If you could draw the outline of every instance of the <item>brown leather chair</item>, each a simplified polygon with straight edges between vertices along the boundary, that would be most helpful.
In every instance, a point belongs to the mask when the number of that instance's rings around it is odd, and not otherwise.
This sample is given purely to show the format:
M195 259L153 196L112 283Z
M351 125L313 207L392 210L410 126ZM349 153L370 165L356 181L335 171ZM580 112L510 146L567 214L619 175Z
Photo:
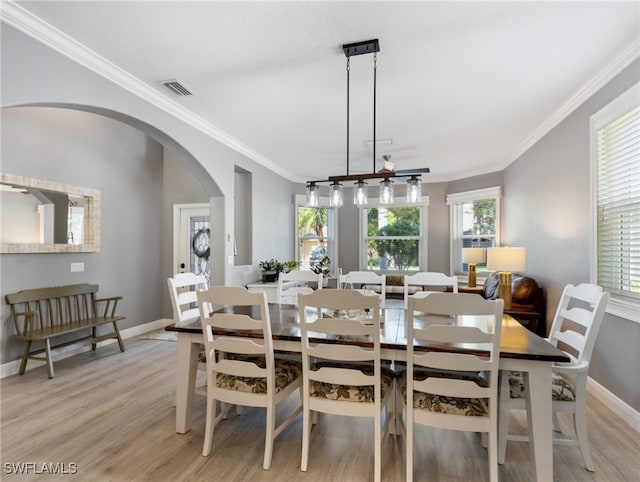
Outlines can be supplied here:
M546 317L545 313L546 305L544 291L533 278L527 277L521 274L512 273L512 308L504 312L513 316L525 326L536 333L541 336L546 336ZM499 272L496 271L486 278L483 287L482 296L486 299L496 299L498 296ZM535 315L538 314L537 320Z

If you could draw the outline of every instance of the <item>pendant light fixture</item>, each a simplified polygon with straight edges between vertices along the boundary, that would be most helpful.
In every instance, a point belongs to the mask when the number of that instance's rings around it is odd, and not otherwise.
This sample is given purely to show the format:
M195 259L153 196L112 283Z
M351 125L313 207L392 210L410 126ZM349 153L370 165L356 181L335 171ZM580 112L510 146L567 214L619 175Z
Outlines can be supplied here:
M394 203L393 178L410 178L407 182L407 202L415 204L421 202L421 174L430 172L429 168L424 168L395 171L384 169L380 172L376 172L376 92L377 54L380 50L378 39L342 45L347 61L347 136L346 175L329 176L327 180L320 180L308 181L306 185L307 193L307 206L318 206L319 200L319 183L330 183L330 206L339 207L343 205L343 181L355 181L354 188L354 205L359 206L368 204L367 180L376 179L383 179L380 183L380 203L386 205ZM350 174L349 167L349 130L350 56L373 53L373 168L370 174Z

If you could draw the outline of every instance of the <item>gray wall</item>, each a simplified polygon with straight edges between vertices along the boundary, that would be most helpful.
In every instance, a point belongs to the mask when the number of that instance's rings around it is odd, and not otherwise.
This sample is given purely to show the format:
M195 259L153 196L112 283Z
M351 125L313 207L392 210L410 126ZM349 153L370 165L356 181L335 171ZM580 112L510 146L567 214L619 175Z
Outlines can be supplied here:
M585 102L504 171L503 242L527 248L527 273L536 278L547 291L547 311L552 317L564 285L590 281L590 186L589 117L640 80L640 61L636 61ZM594 349L590 376L636 410L640 410L640 324L609 315L606 315Z
M162 215L163 224L162 233L162 275L163 281L162 285L163 305L162 315L166 318L173 318L172 309L167 286L164 280L180 270L173 263L173 205L191 203L209 203L209 197L195 174L190 171L184 161L172 149L164 149Z
M0 265L2 304L1 362L5 363L20 356L23 343L12 342L13 327L4 304L4 295L23 289L78 283L95 283L100 285L99 296L123 295L117 311L127 317L120 326L125 328L161 318L162 230L162 146L139 131L119 122L97 115L65 109L25 107L2 109L2 171L9 173L101 190L102 250L96 253L50 254L2 254ZM71 262L84 262L85 272L70 273Z

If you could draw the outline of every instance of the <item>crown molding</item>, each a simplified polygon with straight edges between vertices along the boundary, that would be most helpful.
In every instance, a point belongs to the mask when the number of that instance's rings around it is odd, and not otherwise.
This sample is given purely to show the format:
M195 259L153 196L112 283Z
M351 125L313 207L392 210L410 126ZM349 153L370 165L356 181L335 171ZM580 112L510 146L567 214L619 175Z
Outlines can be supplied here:
M503 169L516 160L579 107L633 62L640 57L640 43L634 41L604 69L586 83L553 114L545 121L523 142L515 153L507 159L506 163L502 167Z
M228 147L289 180L294 182L294 176L277 164L252 149L240 141L174 101L166 97L147 84L80 43L71 37L44 21L16 3L12 0L3 0L0 4L0 18L4 22L97 74L110 81L158 108L218 141Z

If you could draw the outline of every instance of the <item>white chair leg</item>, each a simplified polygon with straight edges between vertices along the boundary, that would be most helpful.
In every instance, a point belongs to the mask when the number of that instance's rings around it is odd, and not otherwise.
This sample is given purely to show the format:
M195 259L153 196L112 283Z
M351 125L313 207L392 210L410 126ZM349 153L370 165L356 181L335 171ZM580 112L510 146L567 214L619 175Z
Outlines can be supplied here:
M509 371L500 371L499 400L498 437L498 463L502 465L505 461L510 412L509 407L510 394L509 379Z
M275 420L276 410L274 405L270 404L272 406L267 406L266 422L265 443L265 447L263 467L266 471L269 469L271 464L273 447L275 430Z
M561 428L560 427L559 422L556 411L553 411L552 416L553 430L556 432L561 432Z
M205 436L202 455L205 456L209 456L212 447L213 439L213 434L215 426L216 420L216 400L212 397L208 395L207 400L206 427L205 425Z
M309 408L303 405L303 431L302 448L301 467L301 471L307 471L308 463L309 452L310 436L311 425L312 423L311 418L312 414ZM313 411L314 415L317 413Z
M493 435L483 432L484 436L488 437L488 451L489 473L491 482L498 482L498 442L496 434L496 430L495 429Z
M374 439L375 443L374 454L374 479L376 482L380 482L381 478L381 446L382 442L381 433L381 413L377 413L374 419Z
M586 422L585 404L579 404L576 405L576 411L573 415L574 423L574 428L586 469L591 472L595 471L590 451Z
M412 410L407 409L406 441L405 445L406 449L406 482L413 482L413 416L409 412Z

